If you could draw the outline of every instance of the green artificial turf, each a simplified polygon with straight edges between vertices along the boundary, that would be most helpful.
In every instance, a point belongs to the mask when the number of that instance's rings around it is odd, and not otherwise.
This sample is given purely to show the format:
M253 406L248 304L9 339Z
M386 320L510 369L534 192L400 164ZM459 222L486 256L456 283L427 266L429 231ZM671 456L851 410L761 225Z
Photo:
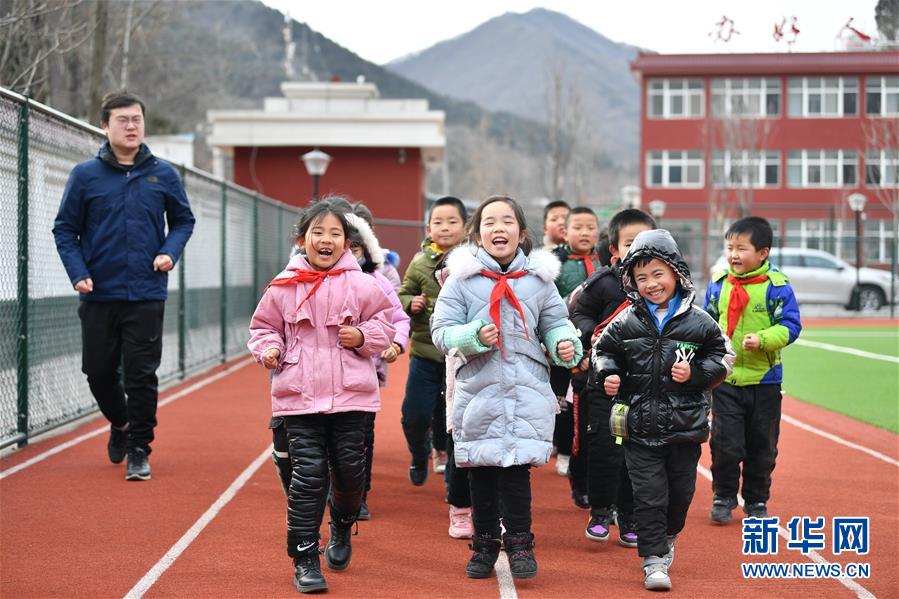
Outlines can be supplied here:
M894 432L899 432L899 364L867 357L793 344L783 351L784 373L783 393L801 400L829 409ZM855 349L888 356L899 356L899 332L895 327L869 328L847 327L805 327L799 339Z

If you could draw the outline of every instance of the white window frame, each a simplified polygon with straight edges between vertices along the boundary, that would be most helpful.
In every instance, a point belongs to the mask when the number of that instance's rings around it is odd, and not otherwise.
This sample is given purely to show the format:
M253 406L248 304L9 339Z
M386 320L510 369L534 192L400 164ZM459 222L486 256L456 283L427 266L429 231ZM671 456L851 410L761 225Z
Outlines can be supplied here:
M887 112L887 95L895 95L899 96L899 76L876 76L874 77L867 77L865 81L865 115L872 118L883 117L899 117L899 104L897 104L897 112ZM876 84L880 97L880 113L868 113L868 95Z
M787 155L786 170L786 186L790 188L834 188L853 187L859 185L861 174L859 167L858 152L854 150L812 149L790 150ZM854 162L856 175L854 182L844 183L843 178L843 167ZM821 183L808 183L809 166L818 166L821 171ZM800 168L800 182L798 186L790 183L789 176L790 167L798 164ZM827 166L835 166L837 178L835 182L824 181ZM825 156L825 152L837 152L836 158L829 158Z
M749 77L745 78L717 78L711 80L711 106L710 110L713 117L768 118L779 117L783 110L783 97L781 80L776 78ZM735 98L741 98L745 106L748 106L750 96L757 96L759 101L759 112L735 111L734 106ZM779 111L775 113L767 113L767 96L771 93L777 93ZM719 113L715 109L716 97L723 97L723 112ZM760 82L759 88L751 88L751 82Z
M752 189L775 188L780 187L783 178L780 152L759 150L727 150L713 153L710 167L712 174L710 182L713 187L721 189L748 189L751 184ZM765 182L766 167L775 164L778 168L778 181L771 184ZM731 182L731 170L736 167L743 167L743 177L740 183ZM756 177L755 181L750 181L749 172L754 168ZM718 169L720 169L721 183L715 181Z
M647 81L646 94L646 112L647 118L655 120L674 119L701 119L705 117L705 87L703 79L676 78L672 79L654 79ZM671 107L674 96L682 96L684 114L672 114ZM661 115L652 113L652 99L655 95L663 98ZM690 113L690 101L693 96L699 97L699 110L697 114ZM671 84L676 81L682 83L683 88L677 89L672 89ZM690 87L690 82L699 83L699 87ZM654 84L661 83L661 89L656 89Z
M899 188L899 149L866 150L865 155L864 186L871 188ZM880 170L880 180L875 183L868 183L868 165L874 162ZM896 173L897 181L892 184L886 183L886 174L889 167L892 167L894 173Z
M700 189L704 187L705 169L703 152L695 150L655 150L646 152L646 166L645 179L647 188L668 188L691 189ZM680 166L682 170L682 183L669 183L670 168ZM685 182L688 167L698 166L699 178L698 182ZM657 165L662 167L662 184L654 184L652 180L652 168ZM672 153L680 153L680 158L672 158ZM657 153L662 155L655 159L652 155ZM689 154L696 154L697 156L689 157Z
M821 77L796 77L788 79L787 86L787 115L792 118L842 118L859 116L861 108L860 101L859 77ZM853 91L850 82L854 84L854 90L856 97L856 110L852 113L846 113L844 109L844 95ZM820 113L810 114L809 109L809 96L816 93L821 95L822 109ZM797 94L801 94L801 114L791 114L789 109L790 103L790 97ZM835 112L825 112L825 97L829 94L837 94L837 107ZM821 81L819 86L810 86L809 82L813 79ZM836 87L828 86L828 80L836 79ZM801 81L801 85L797 91L793 84Z

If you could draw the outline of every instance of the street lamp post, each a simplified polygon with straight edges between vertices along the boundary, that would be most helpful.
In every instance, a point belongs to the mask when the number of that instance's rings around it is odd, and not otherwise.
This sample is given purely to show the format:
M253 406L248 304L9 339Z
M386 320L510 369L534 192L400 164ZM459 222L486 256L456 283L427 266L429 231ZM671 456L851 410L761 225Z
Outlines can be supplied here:
M640 187L633 185L627 185L622 187L620 193L621 193L622 205L626 208L630 208L639 209L641 205L641 191Z
M312 201L318 200L319 195L319 177L325 174L332 157L317 148L302 155L301 157L305 165L307 172L313 179L313 188Z
M853 193L848 196L847 200L851 209L855 213L856 229L856 284L853 294L853 305L857 311L861 311L860 284L860 271L862 259L863 242L862 235L862 215L866 202L866 196L860 193Z
M661 228L662 220L666 210L666 202L660 199L656 199L649 202L648 205L649 212L656 221L657 225Z

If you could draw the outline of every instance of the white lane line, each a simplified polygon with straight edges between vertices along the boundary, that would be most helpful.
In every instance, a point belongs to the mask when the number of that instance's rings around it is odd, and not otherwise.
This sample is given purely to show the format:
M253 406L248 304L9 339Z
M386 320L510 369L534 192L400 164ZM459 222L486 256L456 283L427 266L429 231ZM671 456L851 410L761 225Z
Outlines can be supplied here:
M500 593L500 599L517 599L517 592L514 584L514 580L511 575L510 565L506 553L501 551L497 560L495 569Z
M183 553L207 526L234 497L237 493L264 463L270 459L273 447L269 445L231 484L191 527L169 550L137 583L125 596L125 599L139 599L155 584L162 575Z
M786 414L782 414L781 419L799 428L827 439L839 444L864 453L891 465L899 467L899 461L867 447L851 442L831 433L827 432L805 423L793 417Z
M835 579L851 591L861 599L876 599L876 596L856 581L843 575L842 577ZM806 557L819 564L828 566L831 564L814 550L809 550ZM710 471L701 465L697 465L697 471L704 477L711 481L713 476ZM787 541L791 540L788 532L783 526L778 526L778 534ZM740 507L743 507L744 501L742 497L738 495L737 500Z
M0 472L0 481L13 474L14 474L96 436L110 432L108 424L102 427L58 445L23 462ZM236 363L224 370L201 380L187 387L158 403L158 408L163 407L176 400L216 381L250 364L255 363L254 358L249 358Z
M802 338L835 337L845 338L849 336L856 338L897 338L897 332L881 331L860 331L854 330L850 332L842 331L804 331L801 332Z
M899 357L869 352L843 346L806 340L801 338L794 341L794 344L809 347L847 354L899 364Z

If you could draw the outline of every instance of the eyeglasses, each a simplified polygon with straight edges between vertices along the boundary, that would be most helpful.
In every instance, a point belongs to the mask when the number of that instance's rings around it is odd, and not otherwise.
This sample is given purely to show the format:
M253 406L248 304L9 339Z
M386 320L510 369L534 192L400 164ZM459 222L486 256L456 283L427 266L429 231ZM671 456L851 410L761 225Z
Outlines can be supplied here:
M114 119L116 123L121 126L126 127L129 123L134 125L136 128L142 125L144 120L142 116L138 116L130 117L121 116Z

